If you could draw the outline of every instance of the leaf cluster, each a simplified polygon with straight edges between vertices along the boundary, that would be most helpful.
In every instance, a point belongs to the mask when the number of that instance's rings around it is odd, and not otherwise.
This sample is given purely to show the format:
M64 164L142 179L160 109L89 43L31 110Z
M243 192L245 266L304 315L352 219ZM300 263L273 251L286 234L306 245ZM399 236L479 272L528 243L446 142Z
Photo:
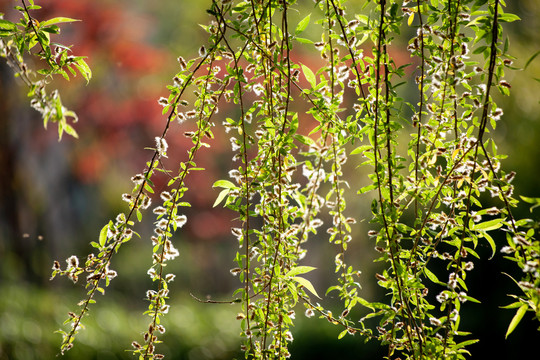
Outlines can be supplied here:
M55 75L60 75L68 80L79 72L87 82L91 79L92 73L83 56L77 56L71 55L70 47L51 41L51 35L60 34L60 28L58 24L69 23L77 20L65 17L57 17L40 22L29 13L42 7L35 4L34 0L21 0L20 5L15 7L21 16L18 22L12 22L3 18L3 14L0 13L0 57L4 58L14 71L16 77L20 78L28 88L27 96L31 99L29 104L41 114L45 129L49 122L57 123L59 139L61 139L64 132L74 137L78 137L76 131L70 123L78 120L76 113L64 107L60 96L57 90L49 91L45 88ZM37 70L33 70L29 60L25 58L26 53L35 59L35 63L46 66Z
M96 292L101 292L117 274L109 268L114 255L134 235L135 218L143 222L143 213L157 197L152 179L157 172L168 177L167 189L160 191L152 240L152 267L147 271L156 287L147 291L149 324L141 340L131 343L139 359L162 358L156 349L165 328L161 321L168 312L169 284L175 276L164 271L167 263L179 255L174 235L187 222L181 208L191 205L181 199L188 190L185 181L191 172L204 170L197 165L196 154L214 138L213 127L222 125L231 143L232 155L229 178L216 181L213 187L221 189L213 206L223 205L237 214L231 232L239 245L231 272L240 282L229 303L239 304L238 321L246 358L283 359L290 357L289 343L293 341L293 326L299 307L308 318L316 315L340 328L339 338L349 335L377 341L387 349L387 358L399 356L409 359L465 359L468 346L478 341L460 325L464 303L481 301L470 296L467 279L479 256L477 246L487 243L492 257L501 252L522 270L522 278L515 281L521 291L507 308L518 309L506 332L508 337L528 310L539 318L540 244L535 237L537 221L515 219L511 210L520 203L513 193L514 172L502 170L497 145L491 135L504 113L497 105L494 89L507 96L511 86L503 77L512 60L501 24L519 19L504 11L504 1L366 1L362 13L349 15L344 0L318 0L309 16L295 17L296 1L213 1L208 12L213 19L204 27L209 39L192 61L178 57L179 69L168 86L169 96L158 99L167 120L143 172L133 177L133 193L122 195L129 209L103 227L98 241L91 244L98 250L81 267L76 256L69 257L65 271L55 262L52 275L66 275L74 281L86 271L88 293L78 314L70 313L71 332L64 332L63 351L70 348ZM348 252L353 241L371 242L382 268L375 279L386 295L382 302L364 298L360 282L361 266ZM335 283L324 293L309 278L318 271L311 265L307 242L327 239L334 247ZM193 142L186 159L172 169L165 167L169 146L166 135L175 122L194 121L197 130L183 133ZM47 36L64 17L37 25L29 18L21 24L28 50L40 44L44 61L53 61ZM358 233L346 202L359 201L346 191L350 188L370 206L369 230ZM347 160L362 158L360 167L368 170L368 185L349 184ZM328 293L338 294L343 310L338 317L323 304ZM295 57L299 48L315 50L320 56L319 66ZM395 55L399 49L410 52L411 64L401 65ZM501 247L493 234L503 233L507 243ZM230 105L236 110L222 117L218 111ZM196 96L192 105L185 99L188 89ZM499 201L497 206L488 206L487 195ZM404 46L402 32L412 34ZM536 206L538 199L522 198ZM68 58L58 60L69 68ZM308 39L315 31L320 39ZM405 81L411 72L415 81Z

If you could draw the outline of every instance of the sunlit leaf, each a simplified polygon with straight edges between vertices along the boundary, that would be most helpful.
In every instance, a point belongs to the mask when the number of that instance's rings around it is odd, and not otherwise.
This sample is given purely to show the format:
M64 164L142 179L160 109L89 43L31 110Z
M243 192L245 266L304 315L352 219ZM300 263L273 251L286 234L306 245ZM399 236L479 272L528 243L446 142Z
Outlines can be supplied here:
M407 24L409 25L407 26L411 26L414 20L414 14L416 13L412 12L411 13L408 18Z
M230 191L229 189L223 189L218 195L218 196L215 201L213 205L213 207L215 207L217 206L226 198Z
M316 79L314 74L310 68L303 64L301 64L302 69L305 77L312 87L312 88L316 87Z
M1 19L0 20L0 30L7 31L12 31L16 30L16 24L13 23L7 20Z
M56 24L62 23L75 22L80 21L81 20L65 17L56 17L51 19L43 21L40 24L41 27Z
M310 19L310 15L312 14L308 14L305 18L301 20L295 30L295 34L298 35L304 31L307 27L309 25Z
M320 299L320 297L313 286L310 281L304 278L295 276L291 278L301 285L306 289L309 291L318 298Z
M498 20L501 22L511 22L519 20L521 20L522 19L518 16L514 14L509 13L499 14Z
M434 283L442 285L446 285L440 281L434 273L430 271L427 267L424 267L423 271L428 278L430 280Z
M494 230L500 228L503 224L504 218L497 218L499 219L495 219L473 225L470 230L485 231L489 231Z
M522 319L526 312L528 308L528 304L523 304L522 307L521 305L512 319L507 330L505 337L506 339L513 332Z
M102 248L105 244L107 239L107 235L109 227L109 224L107 224L101 229L99 237L99 244Z
M231 182L227 180L217 180L212 186L213 188L217 187L229 189L236 188L236 185Z
M315 267L309 266L297 266L288 271L285 276L294 276L307 273L312 271L316 269Z

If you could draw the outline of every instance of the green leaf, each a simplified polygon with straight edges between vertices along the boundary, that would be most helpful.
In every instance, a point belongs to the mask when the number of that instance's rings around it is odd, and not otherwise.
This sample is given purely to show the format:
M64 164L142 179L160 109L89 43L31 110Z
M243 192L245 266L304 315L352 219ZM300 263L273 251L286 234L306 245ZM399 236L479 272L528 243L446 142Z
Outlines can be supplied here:
M505 337L506 339L512 333L519 323L525 314L528 308L528 304L523 304L517 311L510 323L507 331Z
M533 209L540 206L540 198L534 198L522 196L520 196L522 200L528 203L533 204L530 209L530 211L531 213ZM539 52L536 54L540 53L540 50Z
M486 15L487 13L487 11L477 11L471 14L470 13L471 17L476 17L468 23L467 26L475 26L480 25L488 21L488 18L485 16L479 16L482 15Z
M295 40L300 43L307 44L313 44L313 41L309 39L297 37L296 36Z
M60 23L74 22L81 21L77 19L75 19L64 17L56 17L42 22L40 23L40 27L42 27Z
M289 283L287 286L289 290L289 291L293 297L294 301L294 303L295 305L298 301L298 295L296 287L293 286L293 284Z
M154 190L153 189L149 183L150 183L150 181L148 178L144 185L144 189L148 192L154 194Z
M75 129L70 125L66 123L66 124L63 125L63 130L68 134L75 138L78 138L78 135Z
M0 19L0 30L7 31L15 31L16 29L16 24L12 23L12 22L2 19Z
M314 89L315 85L316 87L316 79L314 74L311 69L303 64L301 64L302 69L305 77L306 79Z
M348 330L347 329L343 330L338 336L338 339L341 339L347 334Z
M229 189L225 189L220 192L213 205L213 207L215 207L221 203L228 195L230 191Z
M223 188L228 189L236 188L236 185L231 182L227 180L219 180L215 182L212 187L219 187Z
M539 50L536 52L528 59L523 68L523 70L527 69L527 68L534 59L540 54L540 50Z
M502 223L505 219L503 218L500 218L492 220L476 224L474 224L471 228L471 230L482 231L489 231L497 229L501 227Z
M430 280L434 283L442 285L446 285L440 281L434 273L430 271L427 267L423 267L425 268L423 269L425 274L428 278Z
M508 13L503 13L505 14L501 14L498 19L501 22L511 22L519 20L521 20L522 19L518 16L514 14Z
M99 244L102 248L105 244L107 239L107 235L109 227L109 224L107 224L101 229L99 237Z
M369 185L368 185L359 189L357 193L359 194L363 194L369 191L373 190L377 188L377 185L375 184L371 184Z
M485 51L489 49L488 46L481 46L477 48L473 51L473 54L479 54L484 52Z
M366 150L367 150L373 147L370 145L363 145L356 148L350 152L350 155L361 154Z
M357 295L356 300L357 302L363 306L372 310L375 310L374 306L368 301L358 296Z
M306 279L301 277L300 277L295 276L291 278L296 281L299 284L308 290L314 295L318 298L320 299L320 297L317 293L315 289L309 280Z
M492 254L490 258L488 259L492 259L496 253L496 247L494 239L487 233L484 233L483 236L488 242L491 247L492 250Z
M520 307L524 304L522 302L518 301L516 302L515 302L511 304L505 306L501 306L501 308L506 309L511 309Z
M307 273L312 271L316 269L315 267L309 266L297 266L288 271L285 275L287 277L294 276Z
M85 79L88 83L92 76L92 72L90 68L84 59L83 60L82 58L75 61L74 64Z
M314 144L314 140L307 136L299 134L294 135L294 137L297 141L298 141L304 144L309 146Z
M295 30L295 34L298 35L304 31L307 27L309 25L310 19L310 15L312 14L308 14L305 18L301 20Z
M476 303L481 303L480 301L472 297L468 296L463 296L466 300Z
M459 349L464 347L478 342L480 340L476 339L472 339L470 340L464 341L453 346L452 345L452 349Z
M40 28L42 29L41 30L49 33L58 34L60 33L60 28L58 26L54 25L47 27Z

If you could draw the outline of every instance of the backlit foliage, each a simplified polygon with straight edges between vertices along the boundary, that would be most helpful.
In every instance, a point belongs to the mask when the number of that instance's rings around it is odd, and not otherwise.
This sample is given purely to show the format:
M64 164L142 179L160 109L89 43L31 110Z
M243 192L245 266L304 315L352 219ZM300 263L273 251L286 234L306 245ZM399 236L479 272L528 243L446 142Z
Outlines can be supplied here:
M213 186L221 189L214 206L225 206L237 214L231 232L239 244L231 274L238 277L240 287L231 295L241 308L236 316L246 358L281 359L290 357L288 346L294 339L293 325L297 316L318 317L340 328L339 338L355 335L359 341L374 339L387 349L388 358L398 356L409 359L463 359L476 338L460 327L460 314L465 302L479 302L468 294L467 274L474 270L478 243L488 244L494 257L502 254L523 270L522 279L515 279L521 291L509 307L518 310L508 329L507 337L528 310L540 318L540 243L534 237L535 222L515 219L511 209L518 205L511 183L515 173L501 168L502 155L490 134L504 117L495 97L509 94L511 86L504 76L512 62L502 25L519 19L505 11L504 0L364 1L361 13L348 12L346 0L315 0L310 15L298 16L296 1L266 1L213 1L208 12L211 20L205 27L209 38L191 61L178 56L178 70L167 87L170 96L158 99L167 123L156 138L153 154L140 174L133 176L133 193L122 195L129 208L103 227L98 241L91 243L97 250L83 261L72 255L63 270L60 261L53 264L53 275L66 275L75 282L82 276L88 293L66 322L72 327L63 334L62 352L70 349L97 291L102 293L117 274L111 267L115 255L134 235L135 224L154 214L153 264L147 272L156 287L147 291L149 325L131 346L140 359L160 359L158 336L166 331L163 319L169 310L169 284L175 277L166 271L166 263L183 254L173 235L188 221L182 209L191 205L182 199L188 189L184 180L193 172L205 170L197 166L197 153L206 149L216 127L224 127L233 151L229 178L217 181ZM25 73L19 53L39 43L44 51L36 53L50 65L44 76L73 65L90 77L82 59L56 55L61 64L53 63L49 44L39 30L47 31L30 17L23 0L22 24L1 23L3 54L24 78ZM364 297L360 283L372 280L360 277L362 265L346 254L351 242L370 242L384 267L375 280L386 292L385 302L374 302ZM328 289L320 289L303 275L314 270L306 244L316 236L334 243L335 284ZM169 156L168 131L189 121L197 126L184 134L193 144L177 168L166 169L161 160ZM352 225L361 220L347 209L347 202L359 200L370 207L369 232L354 233ZM360 187L344 165L352 158L369 172L369 184ZM335 315L324 306L324 296L332 292L342 300L343 312ZM160 171L170 178L166 189L157 194L151 178ZM307 63L295 60L301 52L318 54L318 60ZM493 232L504 232L507 243L496 243ZM490 196L499 200L497 207L483 205ZM360 308L368 315L361 318L350 316ZM446 269L444 277L435 274L434 266ZM195 94L195 101L188 103L187 91ZM60 120L62 131L72 131ZM226 113L219 108L232 108L236 111ZM349 188L358 193L351 198Z

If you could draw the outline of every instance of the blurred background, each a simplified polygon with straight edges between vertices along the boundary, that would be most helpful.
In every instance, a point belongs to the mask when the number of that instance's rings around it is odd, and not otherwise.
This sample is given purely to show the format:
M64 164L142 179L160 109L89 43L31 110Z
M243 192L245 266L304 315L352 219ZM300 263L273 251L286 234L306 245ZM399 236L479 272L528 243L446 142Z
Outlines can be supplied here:
M55 332L85 293L82 283L74 285L64 277L49 282L52 263L74 254L83 259L92 249L88 242L96 240L103 224L127 208L120 195L132 189L130 177L142 171L152 153L144 147L151 147L166 123L156 99L167 94L165 87L177 70L176 56L194 57L200 45L206 43L206 34L197 24L206 24L210 19L206 11L211 1L85 0L43 2L44 9L33 13L38 20L60 15L83 20L62 26L61 44L73 44L73 54L86 56L93 71L93 80L87 85L81 77L57 83L65 105L78 113L80 121L75 125L81 139L66 137L59 143L54 127L44 130L38 113L30 108L24 88L4 62L0 66L0 359L49 359L58 355L61 336ZM206 172L189 177L187 200L192 204L186 226L174 236L181 255L168 266L178 275L171 288L171 312L165 320L166 332L160 350L170 359L229 359L239 356L239 325L234 319L239 306L198 303L188 293L204 299L227 300L240 283L230 273L237 244L229 232L234 215L221 207L211 208L217 194L211 187L214 181L224 178L231 163L229 140L218 130L211 149L199 152L198 163ZM130 341L139 341L148 321L142 314L146 310L145 291L152 285L145 272L151 264L151 220L135 228L143 238L135 238L116 255L112 265L119 275L92 309L75 347L65 355L65 359L130 359ZM461 329L471 332L482 341L469 347L474 358L516 358L540 340L538 325L527 315L507 341L503 338L514 311L498 309L512 301L505 293L518 291L511 280L500 272L518 274L511 264L498 257L476 263L469 280L470 295L481 300L482 304L465 304ZM497 102L505 111L495 135L501 153L509 154L503 165L507 170L516 170L515 193L533 197L539 197L540 135L540 55L525 70L507 71L506 78L512 85L511 97L497 97ZM374 342L364 343L361 339L348 336L338 341L339 330L321 319L305 319L299 306L291 353L294 359L381 359L385 352ZM520 16L522 21L504 25L510 40L510 53L517 58L513 66L522 69L529 58L540 49L540 3L535 0L509 1L507 10ZM373 278L375 252L367 237L359 236L353 246L351 258L364 275L361 281L366 299L375 300L383 296ZM310 264L320 269L311 279L317 288L324 289L332 283L333 261L323 255L334 250L322 236L312 243ZM190 144L182 135L191 124L172 127L169 143L174 152L168 158L183 159ZM360 219L370 215L364 198L355 202L354 194L348 204L349 212ZM18 15L12 9L16 1L0 0L0 11L11 21ZM365 174L356 169L352 157L349 183L365 181ZM524 206L516 210L516 217L539 217ZM305 1L301 13L317 12L311 1ZM326 306L340 308L330 295L323 300ZM479 254L490 257L490 247L480 244ZM368 225L364 220L355 230L362 234L367 233ZM354 0L348 6L359 9L364 1ZM309 63L316 54L301 53ZM166 185L161 178L156 184L158 190Z

